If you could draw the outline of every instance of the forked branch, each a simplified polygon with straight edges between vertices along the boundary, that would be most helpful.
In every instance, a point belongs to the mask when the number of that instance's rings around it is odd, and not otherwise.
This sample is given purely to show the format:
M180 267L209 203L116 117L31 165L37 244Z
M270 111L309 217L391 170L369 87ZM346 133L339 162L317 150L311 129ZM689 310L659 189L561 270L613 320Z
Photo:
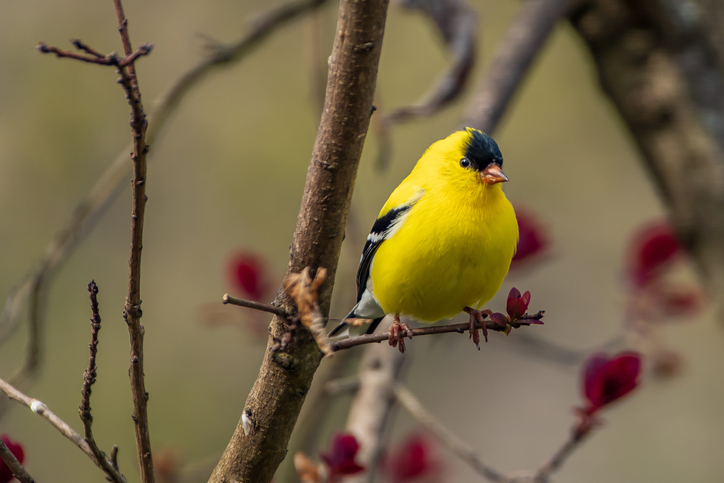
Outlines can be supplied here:
M39 50L44 53L52 53L59 57L64 57L104 65L114 66L120 77L118 82L123 88L131 110L131 125L133 150L131 157L133 164L131 230L131 252L129 264L129 284L123 315L128 327L131 346L131 363L129 372L134 410L132 417L135 427L136 444L142 481L146 483L153 483L154 479L147 411L148 394L145 389L143 366L143 343L144 329L140 321L142 313L140 292L141 260L145 206L147 198L145 193L147 144L146 139L147 121L142 102L134 61L150 52L151 46L147 44L133 52L128 30L128 22L124 14L121 0L113 0L118 20L118 27L124 51L124 57L120 60L115 53L104 56L94 49L78 40L73 41L74 46L83 53L68 52L40 43Z
M64 436L72 442L78 447L115 482L125 482L124 477L117 471L117 465L112 464L113 456L110 460L103 454L104 462L99 461L87 441L47 407L42 401L32 398L24 394L10 384L0 378L0 391L4 392L8 397L21 403L46 420ZM112 468L111 474L105 471L108 467Z
M97 444L93 436L92 427L93 418L91 412L90 400L92 387L96 380L97 375L96 368L96 363L98 340L98 334L101 327L101 319L97 300L98 288L93 279L88 285L89 297L91 301L92 318L91 319L91 342L89 345L90 353L88 366L84 373L82 391L82 397L79 412L80 418L84 425L85 440L102 470L107 474L109 479L115 483L125 483L125 479L119 471L117 464L113 459L110 462Z

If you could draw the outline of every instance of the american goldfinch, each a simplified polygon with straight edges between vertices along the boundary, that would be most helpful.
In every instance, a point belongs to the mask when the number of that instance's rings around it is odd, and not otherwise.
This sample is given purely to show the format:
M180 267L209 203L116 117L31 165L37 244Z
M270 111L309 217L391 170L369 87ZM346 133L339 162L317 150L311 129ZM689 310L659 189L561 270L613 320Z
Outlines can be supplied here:
M369 319L373 321L366 333L372 333L385 315L393 314L394 322L390 332L390 346L400 344L400 350L404 352L404 336L413 337L410 329L399 321L402 315L427 323L453 317L463 310L470 315L470 334L478 345L479 338L473 324L478 320L484 328L483 317L490 312L480 310L499 290L508 271L518 241L518 228L514 209L501 189L501 183L509 180L502 171L503 158L496 142L483 132L468 127L432 144L421 157L412 171L393 192L381 210L366 241L357 274L357 305L329 335L334 335L348 325L346 319Z

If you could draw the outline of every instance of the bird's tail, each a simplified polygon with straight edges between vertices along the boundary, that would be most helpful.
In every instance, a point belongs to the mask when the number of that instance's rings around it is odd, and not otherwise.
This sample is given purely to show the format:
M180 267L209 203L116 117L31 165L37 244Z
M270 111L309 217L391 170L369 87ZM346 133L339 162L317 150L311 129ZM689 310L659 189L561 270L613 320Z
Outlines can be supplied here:
M350 325L344 320L355 318L359 318L355 313L354 307L351 312L331 331L329 332L328 337L332 337L336 335L347 327ZM370 325L365 332L365 334L372 334L378 326L384 317L385 316L373 319Z

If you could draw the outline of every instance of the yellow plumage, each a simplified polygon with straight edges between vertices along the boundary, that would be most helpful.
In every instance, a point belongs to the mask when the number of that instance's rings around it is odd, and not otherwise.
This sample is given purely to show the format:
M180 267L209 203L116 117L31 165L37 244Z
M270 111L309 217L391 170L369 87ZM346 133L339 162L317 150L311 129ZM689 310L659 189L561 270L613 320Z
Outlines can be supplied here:
M514 254L518 237L518 229L514 211L498 183L490 185L481 182L476 172L460 167L459 161L464 155L464 141L470 134L466 131L460 131L432 145L420 159L411 173L393 192L380 212L379 218L396 206L402 205L422 190L423 194L413 206L398 232L381 244L375 255L371 270L373 293L386 313L405 315L424 322L432 322L457 315L466 307L480 308L491 299L500 288Z
M358 273L358 304L346 318L379 318L385 314L404 315L427 323L455 316L466 308L479 309L492 298L500 288L509 268L517 244L518 228L513 208L500 187L507 179L500 169L502 157L495 141L479 131L468 129L455 133L431 145L419 160L413 170L392 193L380 212L367 242Z

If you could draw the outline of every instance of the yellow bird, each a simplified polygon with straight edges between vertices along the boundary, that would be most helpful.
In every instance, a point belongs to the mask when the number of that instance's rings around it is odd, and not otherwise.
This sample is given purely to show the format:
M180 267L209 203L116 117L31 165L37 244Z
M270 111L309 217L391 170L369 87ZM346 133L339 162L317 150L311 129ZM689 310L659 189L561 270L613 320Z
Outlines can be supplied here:
M470 334L478 343L477 332L472 329L478 320L484 328L483 317L490 312L480 310L499 290L508 271L518 241L518 227L514 210L502 190L501 183L509 180L502 171L503 158L496 142L483 132L468 127L432 144L421 157L412 171L392 193L380 212L366 241L357 274L357 305L329 335L334 335L348 325L346 319L369 319L373 321L366 333L372 333L385 315L394 314L394 322L390 332L390 344L404 350L404 336L413 337L410 329L399 321L401 315L427 323L453 317L463 310L470 315Z

